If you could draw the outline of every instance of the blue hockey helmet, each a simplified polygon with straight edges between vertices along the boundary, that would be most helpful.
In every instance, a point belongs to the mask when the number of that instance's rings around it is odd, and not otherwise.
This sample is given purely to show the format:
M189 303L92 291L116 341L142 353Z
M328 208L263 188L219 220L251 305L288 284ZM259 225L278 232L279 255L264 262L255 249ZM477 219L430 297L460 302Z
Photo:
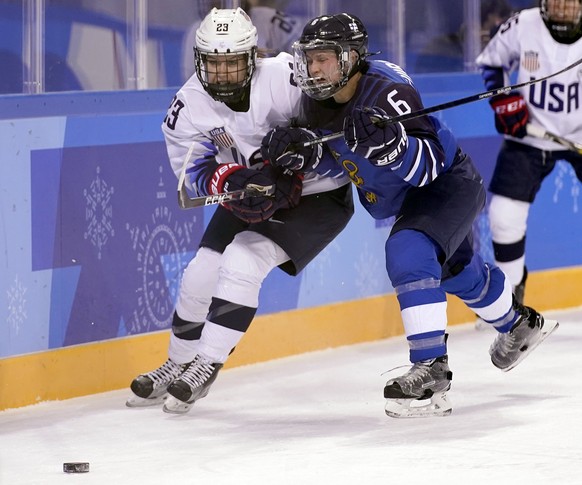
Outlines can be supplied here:
M299 40L293 44L295 79L302 91L312 98L321 100L329 98L342 88L355 73L361 70L365 63L365 59L368 55L368 34L361 20L355 16L347 13L342 13L334 15L326 15L315 18L309 21L304 28ZM310 76L308 69L308 63L306 52L314 50L332 50L336 53L339 63L340 75L339 80L332 81L324 78ZM351 51L356 51L357 55L355 62L350 54Z

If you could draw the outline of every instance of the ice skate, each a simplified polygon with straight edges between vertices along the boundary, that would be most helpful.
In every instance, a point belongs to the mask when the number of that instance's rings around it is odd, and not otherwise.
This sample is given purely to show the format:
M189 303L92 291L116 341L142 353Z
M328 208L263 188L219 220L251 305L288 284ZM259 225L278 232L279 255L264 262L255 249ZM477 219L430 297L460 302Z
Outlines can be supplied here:
M144 407L160 404L167 398L167 387L174 379L181 375L183 371L187 368L188 364L176 364L169 358L162 366L146 374L140 375L133 380L130 387L133 393L126 401L127 407Z
M508 371L512 369L517 365L557 328L559 324L554 320L545 320L543 316L530 307L524 306L519 303L514 298L514 310L521 315L508 333L499 333L492 344L489 351L492 362L495 366L504 371Z
M385 407L386 414L391 417L398 418L429 417L434 416L445 416L451 414L453 408L447 398L446 393L450 388L452 377L448 364L448 359L446 355L435 359L415 363L409 371L401 376L388 381L384 389L384 396L387 400Z
M214 363L199 355L197 355L180 377L174 380L170 385L167 390L170 395L164 404L163 411L168 413L177 414L183 414L189 411L194 402L206 396L219 371L224 365L219 363Z

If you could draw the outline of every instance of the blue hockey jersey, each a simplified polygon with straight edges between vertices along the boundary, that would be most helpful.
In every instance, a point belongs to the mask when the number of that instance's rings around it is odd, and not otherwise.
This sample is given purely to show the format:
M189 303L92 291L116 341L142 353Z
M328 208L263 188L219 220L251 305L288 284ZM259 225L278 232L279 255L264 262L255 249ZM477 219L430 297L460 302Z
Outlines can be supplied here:
M424 116L403 122L409 141L409 146L403 159L393 164L378 167L352 152L345 143L343 137L327 142L326 156L315 170L322 175L332 176L346 173L357 188L361 203L374 218L383 219L397 214L408 189L414 186L419 187L430 183L441 173L449 169L457 158L458 146L453 134L432 116ZM359 81L355 94L349 102L340 105L331 98L320 102L303 95L299 125L317 129L321 135L343 131L344 119L357 107L380 107L391 117L424 109L419 93L406 73L398 66L385 61L370 61L369 66Z

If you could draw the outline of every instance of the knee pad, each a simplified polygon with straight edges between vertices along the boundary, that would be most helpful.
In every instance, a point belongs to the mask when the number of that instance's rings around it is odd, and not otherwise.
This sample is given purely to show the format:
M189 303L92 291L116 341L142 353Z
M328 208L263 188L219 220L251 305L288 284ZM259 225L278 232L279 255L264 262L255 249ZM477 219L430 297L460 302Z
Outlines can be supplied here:
M221 299L249 307L257 308L259 292L263 281L271 270L289 259L284 250L268 238L258 233L250 231L245 231L236 235L232 243L228 245L223 254L215 296Z
M432 240L421 232L410 230L402 230L388 238L385 246L386 256L386 268L390 279L395 289L400 286L417 281L433 278L440 281L442 269L438 259L439 248Z
M442 269L437 257L438 248L432 240L420 232L411 230L403 230L388 238L386 245L386 263L388 274L397 295L401 311L421 305L436 304L446 301L446 296L440 285L441 273Z
M530 204L526 202L515 200L502 196L494 194L489 205L489 221L492 237L495 242L503 244L509 244L517 242L523 239L526 232L527 220Z
M212 297L215 292L217 284L222 255L215 251L205 247L201 247L194 258L190 262L184 271L181 282L178 300L176 306L176 311L182 319L193 322L204 322Z

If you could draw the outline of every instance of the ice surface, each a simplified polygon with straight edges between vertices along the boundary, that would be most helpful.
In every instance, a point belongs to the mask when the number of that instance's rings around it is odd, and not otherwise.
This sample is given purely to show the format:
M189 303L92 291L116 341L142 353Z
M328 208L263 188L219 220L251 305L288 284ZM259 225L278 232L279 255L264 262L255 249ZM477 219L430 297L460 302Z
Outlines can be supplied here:
M230 484L242 485L317 484L392 484L467 485L578 484L582 475L582 399L581 386L582 308L545 314L560 321L560 328L509 374L499 371L489 361L488 348L495 335L492 330L476 331L472 324L451 327L448 346L453 383L449 396L454 408L450 417L403 420L388 418L384 412L383 386L389 369L408 363L404 337L312 353L221 372L208 397L198 402L187 416L165 415L160 408L129 409L124 404L128 391L119 391L0 412L0 485L97 484L101 485ZM62 463L76 461L90 461L91 471L87 474L69 475L62 472Z

